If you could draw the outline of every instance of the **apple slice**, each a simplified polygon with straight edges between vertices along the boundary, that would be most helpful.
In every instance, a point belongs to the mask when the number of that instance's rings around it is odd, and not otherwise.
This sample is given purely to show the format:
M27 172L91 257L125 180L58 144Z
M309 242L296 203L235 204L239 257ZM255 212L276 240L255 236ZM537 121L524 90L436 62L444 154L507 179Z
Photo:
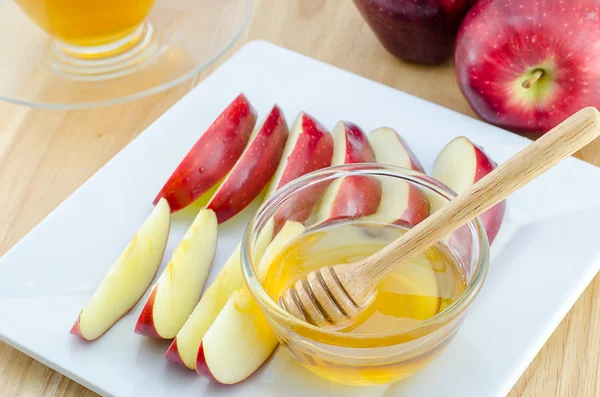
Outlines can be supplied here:
M241 267L241 243L228 259L215 280L207 289L169 348L164 357L174 362L195 371L197 354L202 338L226 303L232 292L242 287L244 283ZM254 249L254 259L259 261L271 241L273 233L273 222L269 222L265 226L257 239Z
M163 187L154 201L155 205L162 196L168 201L172 212L180 210L194 202L227 175L243 152L256 122L256 113L245 96L241 93L209 127L187 154Z
M255 372L271 355L278 343L274 333L253 297L247 288L242 288L233 293L211 326L206 333L198 350L196 370L199 374L223 384L233 384L241 382Z
M72 334L77 335L86 340L94 340L100 337L108 330L138 302L148 288L158 269L164 253L170 229L170 210L166 199L161 199L120 256L105 276L87 304L80 313L78 318L71 330Z
M297 178L308 173L331 165L333 150L333 141L331 136L327 129L320 124L317 120L305 112L301 112L297 117L292 126L290 133L290 137L286 144L283 155L279 164L275 175L267 193L267 197L271 196L275 191L284 185Z
M377 210L381 199L381 182L375 178L366 176L353 176L335 179L327 188L319 209L318 218L322 222L334 221L341 218L358 218L374 214ZM376 162L375 156L367 138L361 129L352 123L339 122L333 130L334 150L332 165Z
M437 158L434 165L433 177L453 189L456 193L460 194L472 185L496 168L497 164L485 154L483 150L471 142L468 138L462 136L456 138L446 145ZM507 201L503 201L482 214L480 218L486 230L490 245L494 240L499 230L503 220Z
M407 226L414 226L427 217L429 213L429 206L427 198L420 189L406 182L389 178L382 178L381 184L382 193L380 202L376 213L369 217L376 222L391 223ZM392 165L423 172L423 168L418 160L404 140L393 129L385 127L372 131L369 135L369 141L374 152L377 163Z
M215 212L220 225L241 211L258 196L265 186L269 183L277 168L283 153L288 134L288 127L282 112L276 104L252 138L248 146L224 181L206 206Z
M290 136L288 140L282 157L272 182L269 187L266 197L270 197L275 191L291 181L308 173L331 165L334 147L331 135L318 121L306 113L301 112L297 117L291 128ZM275 216L276 232L281 228L287 219L300 222L304 222L310 215L314 206L319 200L326 186L318 186L313 189L306 189L303 193L295 195L293 199L288 200L280 209Z
M171 260L152 289L149 297L141 313L135 328L136 333L152 337L164 339L173 339L186 321L199 300L216 252L218 231L217 217L213 211L202 209L198 214L179 245L173 253Z
M210 268L216 247L217 222L212 222L213 217L221 224L242 210L257 197L272 177L280 160L288 133L287 125L280 109L276 105L251 139L250 143L230 173L225 179L207 205L207 209L203 209L200 214L204 223L202 232L198 232L198 228L194 228L196 237L193 242L184 240L182 250L194 245L199 251L192 252L190 262L183 264L183 270L177 270L178 264L168 268L169 274L165 274L164 283L158 282L157 289L150 296L150 300L142 314L135 331L150 336L168 339L174 338L181 328L198 302L203 287ZM174 284L174 274L179 274L179 285ZM181 262L185 256L182 252L178 257ZM240 287L233 285L232 291ZM159 298L164 297L164 302Z
M227 261L215 280L207 289L174 340L165 355L166 358L178 364L189 368L195 370L197 352L201 342L202 338L227 301L232 292L242 287L244 282L241 270L240 252L241 246L239 245Z
M277 345L277 341L265 318L247 288L242 288L234 292L204 336L198 350L196 367L197 373L218 382L228 384L237 383L245 379L257 370L268 358ZM262 282L273 259L294 239L305 231L305 227L301 223L288 220L266 249L257 266L257 278Z
M418 171L423 173L424 169L419 161L408 145L404 140L394 129L387 127L381 127L371 132L368 137L369 142L374 152L377 163L384 164L388 164Z

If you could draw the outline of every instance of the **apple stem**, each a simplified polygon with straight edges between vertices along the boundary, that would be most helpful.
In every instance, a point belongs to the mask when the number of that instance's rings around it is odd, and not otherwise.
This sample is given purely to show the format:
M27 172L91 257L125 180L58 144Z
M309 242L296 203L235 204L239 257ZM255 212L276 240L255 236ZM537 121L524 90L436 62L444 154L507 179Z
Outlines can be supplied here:
M522 82L522 87L526 89L528 89L532 87L543 75L545 70L541 69L537 69L535 70L534 70L530 78L529 78Z

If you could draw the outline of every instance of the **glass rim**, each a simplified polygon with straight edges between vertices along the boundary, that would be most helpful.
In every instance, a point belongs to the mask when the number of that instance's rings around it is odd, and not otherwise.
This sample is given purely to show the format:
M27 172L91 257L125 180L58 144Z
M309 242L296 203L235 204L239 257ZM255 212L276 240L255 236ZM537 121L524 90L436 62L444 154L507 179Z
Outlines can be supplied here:
M473 239L475 239L478 253L475 270L465 290L452 304L434 316L416 325L397 332L382 334L353 334L311 325L291 315L277 304L268 294L258 280L253 266L250 252L251 240L281 206L285 200L301 188L306 187L329 180L358 175L392 177L399 178L435 193L448 201L457 196L453 190L439 181L421 172L397 166L372 163L359 163L328 167L307 174L290 182L278 190L262 204L247 224L242 240L241 255L243 276L248 288L261 307L265 305L269 312L264 315L275 317L276 321L297 334L306 334L298 331L308 331L313 339L322 339L329 340L332 336L341 342L370 341L376 343L394 337L401 337L432 326L438 329L456 318L468 308L480 291L487 274L489 266L489 244L486 231L479 217L467 223Z

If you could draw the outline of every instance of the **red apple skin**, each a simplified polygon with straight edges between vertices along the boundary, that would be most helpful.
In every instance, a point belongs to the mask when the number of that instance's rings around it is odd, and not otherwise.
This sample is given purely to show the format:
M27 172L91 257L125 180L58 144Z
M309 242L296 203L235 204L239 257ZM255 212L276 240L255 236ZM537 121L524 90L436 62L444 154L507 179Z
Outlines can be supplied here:
M414 226L423 220L428 217L430 208L429 203L426 197L420 189L410 185L409 192L409 202L411 205L405 211L400 218L392 223L407 228Z
M381 185L379 181L373 178L365 176L352 176L343 181L330 214L328 221L333 221L341 219L354 219L373 214L376 212L381 198Z
M330 166L333 155L333 140L329 131L312 116L304 112L300 115L301 119L302 133L289 156L287 160L288 165L293 165L293 167L287 167L280 180L277 186L278 189L293 180L310 172L315 171Z
M506 205L506 201L502 201L502 202L493 207L479 216L483 224L486 225L486 231L490 245L493 243L498 233L502 223L505 213Z
M311 214L313 209L325 192L329 184L330 183L321 183L310 187L300 192L297 192L284 203L280 207L273 217L274 221L274 227L273 236L277 235L288 219L290 220L303 223L308 219Z
M473 253L471 249L472 243L472 235L469 226L465 225L452 232L448 244L462 264L467 264L471 263ZM486 233L490 247L497 235L502 224L505 213L506 205L505 199L479 216ZM495 169L497 165L481 148L466 138L470 142L474 151L476 168L473 179L472 185Z
M87 340L82 334L80 330L79 323L80 325L80 316L78 316L76 321L72 327L72 328L69 333L80 337L85 340Z
M421 189L413 185L409 185L409 202L411 204L402 215L400 219L393 223L401 226L405 226L413 227L429 216L429 202ZM419 161L408 145L401 136L399 136L400 140L410 157L411 163L411 169L417 171L424 173L424 169Z
M178 349L177 343L177 339L175 338L173 342L171 344L164 357L171 361L172 362L185 368L187 368L186 364L184 363L179 354Z
M349 176L343 180L329 214L328 221L334 221L342 218L347 219L352 219L370 215L377 211L381 197L381 182L375 178L364 176ZM346 155L344 164L367 163L373 163L376 161L374 153L366 136L362 130L356 125L351 123L344 123L346 135Z
M548 0L541 2L526 0L480 0L468 13L459 30L455 53L455 61L458 83L464 95L476 113L485 121L532 138L536 138L548 131L573 113L587 106L600 107L600 70L597 66L600 59L600 46L590 44L600 41L600 24L597 19L589 16L600 14L600 2L589 0L568 1ZM543 76L529 88L523 88L522 83L529 78L536 69L543 71Z
M504 217L506 206L506 200L502 201L479 216L486 230L490 246L495 239L498 233ZM476 164L478 164L473 184L475 183L495 169L497 164L487 156L481 147L473 144L476 155Z
M276 170L283 152L288 135L288 126L280 108L276 104L265 120L257 134L256 138L251 142L248 148L242 155L223 184L219 188L206 207L214 211L220 224L226 221L241 211L258 196L271 179Z
M453 52L455 37L461 21L475 0L353 0L356 6L375 34L384 47L393 55L405 61L431 65L437 65L450 58Z
M212 374L208 367L204 354L203 343L201 342L198 352L196 363L196 370L197 374L202 376L210 380L220 383Z
M136 324L134 332L138 334L146 336L155 338L162 339L154 326L153 316L154 302L157 291L157 285L152 290Z
M409 189L409 203L411 203L402 215L401 218L394 222L394 224L405 227L412 227L419 223L423 220L428 217L430 208L428 200L420 188L410 184ZM424 173L423 167L404 139L400 135L399 137L400 141L409 155L411 163L411 169L417 171Z
M333 139L329 131L314 118L306 113L301 113L299 122L301 123L302 131L292 151L287 159L287 166L277 186L277 190L292 180L309 173L330 166L332 161L333 153ZM327 187L327 184L319 184L298 194L283 204L274 216L276 234L288 219L302 223L306 221Z
M460 139L468 144L469 148L473 150L475 169L471 171L474 173L464 177L473 179L468 181L470 185L474 184L494 170L498 165L484 152L482 148L476 145L466 137L459 137L450 142L442 151L436 160L436 162L453 142ZM506 205L506 199L486 211L479 217L486 231L490 246L495 239L501 226L504 217ZM458 243L466 241L471 238L469 230L465 227L461 227L453 233L452 237ZM438 178L441 182L453 187L448 181L436 174L434 168L434 177ZM456 152L452 152L452 161L458 160ZM463 244L465 247L471 244ZM456 170L460 174L460 170Z
M155 205L162 196L168 201L172 212L180 210L189 205L226 176L244 151L256 122L256 113L245 96L241 93L211 125L191 149L173 173L154 200Z
M418 159L407 143L394 129L387 127L381 127L371 132L368 138L378 163L402 167L424 173L423 167ZM419 188L406 182L408 188L407 190L408 196L406 202L401 208L401 204L395 201L393 210L394 214L388 216L392 223L404 227L409 228L417 224L427 217L429 213L429 203L427 198ZM389 206L384 203L382 209L382 205L384 198L388 203L392 200L397 200L398 198L394 197L395 192L386 191L386 187L382 185L382 199L379 205L378 212L389 211ZM390 135L394 138L394 142L388 140ZM393 216L399 216L394 220Z

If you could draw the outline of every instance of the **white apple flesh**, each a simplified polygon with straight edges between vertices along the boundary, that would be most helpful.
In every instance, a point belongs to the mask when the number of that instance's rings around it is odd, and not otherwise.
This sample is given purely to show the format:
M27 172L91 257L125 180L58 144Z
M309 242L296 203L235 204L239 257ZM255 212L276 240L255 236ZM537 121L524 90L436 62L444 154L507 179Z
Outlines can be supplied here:
M107 331L121 318L134 307L147 290L159 267L165 250L170 228L170 209L166 199L160 199L151 213L123 252L108 272L95 291L87 304L80 313L78 318L71 330L72 334L77 335L86 340L95 340L101 336Z
M264 315L248 289L242 288L233 293L205 335L198 351L196 370L198 374L223 384L233 384L241 382L251 375L269 358L276 347L278 342Z
M214 211L203 208L198 214L179 245L175 250L169 263L152 289L149 297L141 313L135 329L136 333L152 337L164 339L173 339L178 333L198 302L211 267L216 251L218 236L218 226L217 217Z

